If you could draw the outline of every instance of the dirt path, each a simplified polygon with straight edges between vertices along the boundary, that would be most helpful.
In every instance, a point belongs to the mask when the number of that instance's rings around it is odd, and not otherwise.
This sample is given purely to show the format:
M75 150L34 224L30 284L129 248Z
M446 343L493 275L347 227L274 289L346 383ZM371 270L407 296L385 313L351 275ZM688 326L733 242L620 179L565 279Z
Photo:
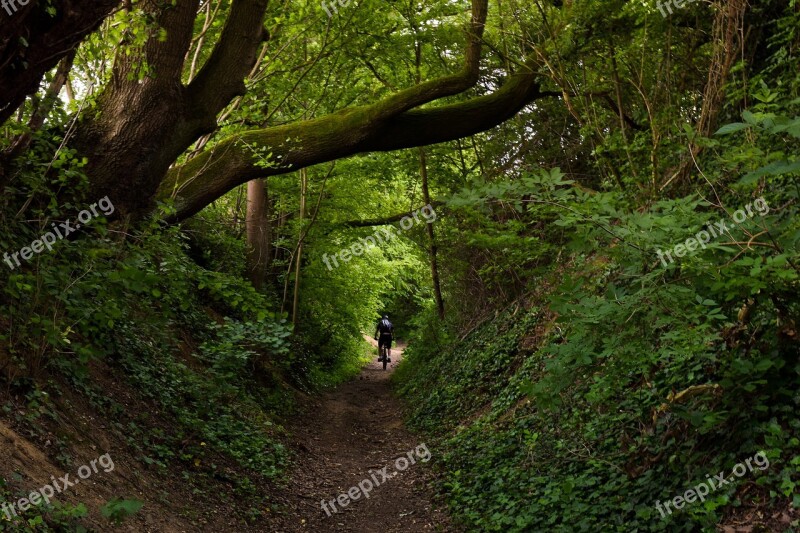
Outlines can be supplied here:
M403 428L401 405L390 389L389 376L401 357L401 350L393 349L390 370L383 371L380 363L374 361L363 369L359 377L318 398L291 428L299 462L292 473L286 494L282 497L285 515L276 518L276 531L289 532L305 531L370 532L390 533L397 532L453 531L444 512L433 501L433 492L430 487L431 471L422 460L437 452ZM349 491L358 498L344 506L334 499ZM320 504L323 499L327 501L329 516ZM369 499L362 495L369 491Z

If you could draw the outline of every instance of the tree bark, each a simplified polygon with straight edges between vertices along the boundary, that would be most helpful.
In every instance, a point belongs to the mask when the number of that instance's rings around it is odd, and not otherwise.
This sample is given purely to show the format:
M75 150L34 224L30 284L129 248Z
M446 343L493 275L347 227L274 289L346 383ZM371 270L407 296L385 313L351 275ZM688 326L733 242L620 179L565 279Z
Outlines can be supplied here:
M266 276L271 260L271 250L272 234L267 187L266 179L257 179L247 183L247 203L245 223L248 252L247 260L248 276L255 288L260 289L264 287Z
M47 3L33 1L22 7L17 2L18 10L10 14L5 10L0 10L0 124L6 121L24 101L27 95L36 92L45 73L55 67L62 58L74 52L82 40L96 29L118 4L120 0L56 0L50 3L55 9L55 16L47 13Z
M169 167L197 138L216 129L216 116L233 98L245 92L244 80L256 60L259 46L266 36L262 23L268 0L241 0L233 2L224 29L209 58L190 84L184 85L182 81L183 68L192 37L199 0L182 0L174 5L156 0L142 0L141 8L156 19L158 26L166 31L166 40L154 35L145 43L140 58L121 54L116 58L112 79L98 99L97 107L83 122L73 146L90 159L85 171L89 176L93 197L111 196L122 215L141 215L151 209L153 196ZM151 71L142 77L138 72L143 58Z

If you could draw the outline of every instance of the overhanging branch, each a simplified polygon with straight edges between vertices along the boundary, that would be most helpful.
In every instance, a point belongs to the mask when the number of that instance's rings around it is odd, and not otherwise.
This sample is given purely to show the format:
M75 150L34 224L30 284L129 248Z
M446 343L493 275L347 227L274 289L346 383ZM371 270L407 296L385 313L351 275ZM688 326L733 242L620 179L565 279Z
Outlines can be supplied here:
M257 177L285 174L308 166L370 151L387 151L439 143L472 135L489 129L507 120L532 101L553 94L541 92L537 75L529 68L512 76L503 87L491 94L433 109L414 109L382 122L374 122L373 105L355 108L316 119L234 135L179 167L171 169L159 190L158 199L174 198L177 211L170 220L178 221L193 215L209 203L234 187ZM272 153L272 161L266 162L263 158L263 152Z

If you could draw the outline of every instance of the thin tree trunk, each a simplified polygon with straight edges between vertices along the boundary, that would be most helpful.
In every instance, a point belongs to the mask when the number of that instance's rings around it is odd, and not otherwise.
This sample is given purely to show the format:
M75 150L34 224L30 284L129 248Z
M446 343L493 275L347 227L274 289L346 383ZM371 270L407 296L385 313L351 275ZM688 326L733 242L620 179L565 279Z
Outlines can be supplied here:
M263 289L271 257L270 245L272 240L270 218L268 210L268 193L265 179L257 179L248 183L247 191L246 237L248 248L247 266L248 270L248 277L256 289Z
M266 201L266 218L268 233L268 237L266 242L265 253L267 259L265 273L265 281L269 283L274 279L271 274L274 268L275 247L273 243L278 233L275 226L275 220L274 216L275 210L275 201L274 197L270 196L267 190Z
M314 224L318 216L327 181L336 166L332 165L322 182L319 195L313 212L308 223L303 226L302 222L305 218L306 205L307 201L307 176L305 168L300 174L301 178L301 229L295 249L291 253L288 267L285 278L281 308L281 312L284 312L287 300L289 280L294 258L301 257L303 244L307 235ZM293 305L296 311L298 301L296 296L300 293L296 290ZM284 217L281 215L278 233L283 225ZM297 266L296 279L299 279L299 266ZM276 252L280 247L275 247Z
M44 123L48 114L54 106L60 92L66 83L74 62L76 51L74 50L61 60L54 76L43 98L35 104L35 108L28 122L28 131L18 137L13 144L8 150L6 156L8 160L13 159L29 148L32 141L34 132L38 131Z
M436 242L433 224L427 222L426 226L429 239L429 249L430 265L434 292L439 318L444 321L445 315L445 310L442 295L438 269L437 250ZM422 184L423 199L426 205L431 205L431 200L429 192L426 153L423 147L419 149L420 169Z
M743 33L744 18L749 6L747 0L720 0L713 5L717 11L712 29L713 55L711 59L707 81L704 91L701 113L695 129L698 136L707 137L712 134L724 102L726 84L728 83L732 68L740 57L741 52L745 45ZM688 180L697 157L704 147L692 139L688 148L689 156L684 159L678 171L661 189L665 188L677 175L679 182L685 184Z
M295 278L294 293L292 313L292 319L294 328L296 329L298 321L299 297L301 266L301 261L303 249L303 243L304 237L303 226L305 214L307 187L307 169L301 169L300 172L301 179L300 206L299 220L300 224L300 233L295 260Z

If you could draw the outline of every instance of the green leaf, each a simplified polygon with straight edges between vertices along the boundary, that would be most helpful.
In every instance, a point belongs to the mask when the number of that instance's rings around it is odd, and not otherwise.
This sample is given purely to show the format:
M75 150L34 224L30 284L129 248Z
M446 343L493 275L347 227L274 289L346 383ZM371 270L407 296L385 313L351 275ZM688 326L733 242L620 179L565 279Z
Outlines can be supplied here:
M768 175L781 175L800 171L800 161L796 161L791 163L785 160L778 161L775 161L767 165L747 174L740 179L738 183L743 185L753 183L763 176Z
M736 132L745 129L752 127L750 124L742 123L736 122L738 123L732 123L721 127L720 129L716 131L714 135L724 135Z
M120 522L126 518L136 513L144 506L144 502L137 500L133 500L113 499L100 509L103 516L116 523Z

